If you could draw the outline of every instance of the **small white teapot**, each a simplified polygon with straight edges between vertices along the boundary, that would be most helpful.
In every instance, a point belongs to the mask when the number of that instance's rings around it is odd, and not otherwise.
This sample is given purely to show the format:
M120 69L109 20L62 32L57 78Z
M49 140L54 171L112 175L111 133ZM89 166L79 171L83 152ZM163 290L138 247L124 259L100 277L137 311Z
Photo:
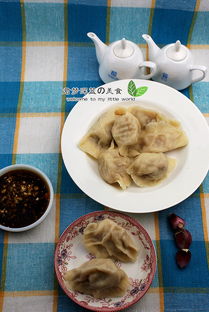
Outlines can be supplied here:
M94 42L96 49L96 53L97 59L99 63L99 74L101 79L106 83L121 79L129 79L133 78L144 79L149 79L155 74L156 70L156 65L152 62L147 61L143 61L143 56L141 51L139 47L134 43L128 40L124 39L114 42L108 46L103 43L97 36L95 33L90 32L86 35ZM150 74L144 74L144 67L150 67Z
M179 40L172 44L167 45L161 49L158 47L150 36L144 33L142 36L148 44L149 50L149 59L154 62L157 66L157 71L152 78L154 80L163 83L176 89L181 90L186 88L193 83L201 80L205 77L207 70L206 66L197 65L193 65L193 59L192 55L190 51L186 46L182 45ZM194 77L193 72L198 70L202 73L198 77Z

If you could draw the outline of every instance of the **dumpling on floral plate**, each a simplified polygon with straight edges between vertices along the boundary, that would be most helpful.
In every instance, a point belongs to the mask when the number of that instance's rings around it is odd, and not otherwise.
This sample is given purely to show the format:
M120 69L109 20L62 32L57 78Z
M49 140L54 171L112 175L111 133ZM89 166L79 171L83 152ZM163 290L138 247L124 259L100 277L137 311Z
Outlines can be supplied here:
M138 249L131 236L126 230L110 219L106 219L102 221L95 223L90 223L86 228L84 232L84 244L87 249L94 255L99 258L112 258L124 262L135 262L138 255Z
M66 282L67 287L71 288L72 290L81 292L81 293L93 296L94 298L98 298L119 297L124 295L128 288L129 284L129 280L127 274L121 269L115 265L111 259L92 259L92 260L85 262L78 267L68 271L65 273L64 278Z

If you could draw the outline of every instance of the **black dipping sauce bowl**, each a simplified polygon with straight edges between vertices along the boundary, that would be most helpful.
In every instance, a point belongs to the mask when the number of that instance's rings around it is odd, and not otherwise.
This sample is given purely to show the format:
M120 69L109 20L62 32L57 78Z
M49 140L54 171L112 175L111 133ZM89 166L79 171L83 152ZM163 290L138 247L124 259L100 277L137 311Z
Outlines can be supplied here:
M12 232L22 232L33 228L41 223L45 219L52 207L54 197L54 193L52 185L48 177L40 170L32 166L23 164L16 164L4 168L0 170L0 229Z

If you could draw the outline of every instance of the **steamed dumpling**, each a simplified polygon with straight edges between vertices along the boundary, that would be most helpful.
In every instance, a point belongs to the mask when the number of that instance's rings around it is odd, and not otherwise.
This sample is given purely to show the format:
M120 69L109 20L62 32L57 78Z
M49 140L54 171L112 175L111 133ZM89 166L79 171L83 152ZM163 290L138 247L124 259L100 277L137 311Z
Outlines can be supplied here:
M96 298L117 297L124 295L129 285L129 281L127 276L125 272L116 266L111 259L93 259L84 263L79 267L69 271L64 275L67 287L85 294L90 295Z
M188 141L187 137L181 128L179 123L175 121L164 120L160 120L160 121L148 123L144 131L143 132L143 146L142 151L145 152L165 152L173 150L183 146L187 145Z
M87 153L97 159L100 153L103 149L107 149L110 145L112 140L112 136L111 131L115 118L115 114L113 109L112 109L103 114L89 130L87 134L83 137L79 144L79 148L83 151Z
M168 158L165 154L161 153L141 153L130 166L127 170L127 171L131 176L134 182L139 186L146 186L154 184L159 181L163 179L166 175L168 171L168 167L169 163Z
M135 116L139 122L142 128L144 128L146 125L152 121L156 121L158 117L158 114L155 112L150 110L146 110L142 108L135 106L129 108L129 112Z
M88 225L84 231L84 244L87 249L94 255L99 258L113 258L123 262L135 262L138 254L138 250L132 238L128 232L120 226L110 219L106 219L102 221L97 223L92 223L88 224Z
M136 117L135 118L132 114L121 109L119 109L115 111L116 116L112 129L112 135L119 149L120 154L125 156L127 155L126 151L126 147L137 144L138 143L141 130L141 126Z
M115 149L111 146L107 151L101 152L98 158L98 169L101 176L104 180L105 181L110 184L118 183L123 190L127 188L130 184L131 180L129 176L126 171L130 163L130 162L129 158L121 156L119 153L118 149Z

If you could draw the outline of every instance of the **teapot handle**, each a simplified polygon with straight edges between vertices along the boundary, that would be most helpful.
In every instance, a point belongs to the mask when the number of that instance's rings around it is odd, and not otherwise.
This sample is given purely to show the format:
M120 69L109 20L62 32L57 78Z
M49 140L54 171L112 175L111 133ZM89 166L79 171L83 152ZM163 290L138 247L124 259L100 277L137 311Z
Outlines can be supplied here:
M190 67L190 71L197 70L201 71L202 73L200 76L192 79L191 83L194 83L204 79L206 75L207 71L207 68L205 66L199 65L191 65Z
M151 72L150 70L150 74L140 74L140 79L148 79L152 78L155 73L156 73L157 69L157 67L155 63L148 61L143 61L141 64L140 62L139 69L143 68L141 67L146 67L150 68Z

